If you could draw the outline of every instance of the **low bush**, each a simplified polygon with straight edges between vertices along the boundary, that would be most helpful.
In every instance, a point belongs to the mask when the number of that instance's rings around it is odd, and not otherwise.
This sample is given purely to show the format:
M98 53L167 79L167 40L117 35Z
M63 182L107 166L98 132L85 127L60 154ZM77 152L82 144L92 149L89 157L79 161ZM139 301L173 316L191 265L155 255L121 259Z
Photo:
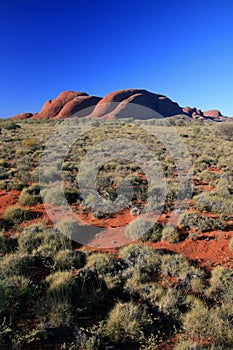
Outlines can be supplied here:
M126 235L132 239L136 240L143 237L151 228L153 224L151 221L146 220L139 218L134 220L129 223L126 229Z
M150 329L153 322L151 316L145 307L139 304L135 304L132 302L118 302L110 312L106 320L105 329L105 333L111 341L118 343L124 343L131 342L136 343L140 341L144 337L144 333Z
M213 182L220 177L219 176L219 175L206 169L205 170L201 172L198 176L201 180L208 183Z
M35 184L25 189L24 189L20 195L19 198L19 203L25 206L29 206L36 205L42 203L42 199L40 195L40 186L39 184Z
M207 295L212 297L213 298L223 300L223 299L228 297L229 296L233 297L232 291L233 285L233 270L228 268L225 268L221 266L218 266L213 269L211 273L210 286L208 290L206 291Z
M53 326L59 327L60 326L69 325L71 321L72 315L72 302L78 294L78 290L75 282L75 278L71 271L60 271L51 274L47 276L45 281L48 287L45 301L44 302L44 312L47 317L49 316L49 323Z
M161 273L167 276L178 277L176 278L184 279L187 275L187 274L191 272L191 266L188 260L183 256L179 254L166 254L162 256L161 263Z
M177 243L180 241L181 241L181 234L174 226L170 225L165 225L165 226L162 231L162 236L161 240L167 241L168 242L172 244Z
M59 270L66 270L77 269L81 268L85 265L86 261L86 258L85 253L78 251L74 251L70 249L62 249L64 250L60 250L54 255L53 259L55 268Z
M74 298L77 291L77 287L75 282L75 278L72 272L70 271L59 271L51 274L47 276L45 282L47 283L48 287L47 293L49 298L51 298L59 302L61 301L65 301L69 300L70 301Z
M188 339L183 339L181 338L180 340L179 338L175 344L174 350L205 350L210 349L214 350L216 348L210 348L212 349L200 345L195 341L191 339L187 340Z
M12 121L8 119L9 120L5 120L1 121L0 126L2 128L8 130L15 130L21 128L21 126Z
M223 229L224 227L223 223L220 220L207 217L200 214L196 211L192 211L194 212L186 212L180 216L179 220L179 224L181 228L187 231L194 230L199 232L203 232L220 229Z
M29 138L27 138L23 140L22 141L21 143L23 147L28 148L34 152L34 151L38 149L39 144L37 140L35 138L31 137Z
M143 241L147 241L156 242L160 240L162 236L162 227L160 224L151 222L151 221L139 218L137 218L129 223L126 230L126 235L133 239L139 239Z
M86 268L89 268L93 270L98 271L96 272L102 276L105 276L109 274L114 273L115 269L117 264L115 259L111 255L103 253L98 253L94 254L90 254L92 255L88 256L87 261Z
M65 188L64 191L64 195L68 203L71 204L76 202L80 200L81 195L80 191L76 190L78 189L72 188Z
M131 244L131 245L121 248L118 255L122 258L123 263L125 263L128 268L124 270L123 275L127 278L135 276L135 274L138 275L139 280L143 283L150 281L152 279L156 279L161 271L161 254L154 249L146 246L140 246L135 244Z
M9 278L0 278L0 316L1 320L7 319L10 322L15 322L15 318L17 314L21 314L23 308L33 302L33 300L35 297L35 289L32 284L29 278L19 275L14 275Z
M193 198L197 209L204 212L210 212L225 215L233 215L232 202L232 198L230 197L222 197L215 193L201 193Z
M18 275L29 276L29 277L34 275L38 270L41 266L41 263L39 259L30 255L17 252L9 254L8 254L4 256L1 260L0 265L0 269L1 275L9 276Z
M63 190L60 186L54 185L56 186L44 188L41 193L44 201L47 204L55 206L64 206L67 204L65 198L65 196Z
M229 245L230 250L233 251L233 236L230 240Z
M226 123L222 123L218 125L218 129L219 133L223 138L224 139L228 141L232 141L233 139L233 123L229 122L224 122Z
M6 254L10 252L13 252L16 248L17 244L17 240L11 237L8 237L4 236L3 232L0 232L0 256L4 256Z
M215 345L222 346L222 349L227 349L227 347L231 346L233 341L232 311L231 307L229 311L229 304L228 309L223 306L216 306L209 309L207 307L203 302L197 301L192 307L190 311L186 313L184 317L184 321L183 325L185 330L188 331L191 336L204 340L208 339L211 343Z
M47 228L42 225L31 225L23 231L20 235L18 239L19 251L23 253L32 254L32 256L38 256L43 262L47 267L47 265L51 268L57 268L62 266L64 267L67 262L64 255L61 254L60 258L60 262L58 252L68 249L72 252L71 247L71 242L68 237L56 230L51 228ZM79 264L73 256L73 264ZM69 260L68 255L66 258Z
M9 224L18 224L24 221L30 220L36 218L38 215L38 213L33 212L24 208L17 206L10 206L4 211L3 215L3 219Z
M55 227L62 233L71 239L76 240L74 241L79 241L79 237L81 242L84 238L84 236L78 223L71 219L67 219L69 218L65 219L64 219L58 222L57 223ZM80 237L78 236L81 235Z

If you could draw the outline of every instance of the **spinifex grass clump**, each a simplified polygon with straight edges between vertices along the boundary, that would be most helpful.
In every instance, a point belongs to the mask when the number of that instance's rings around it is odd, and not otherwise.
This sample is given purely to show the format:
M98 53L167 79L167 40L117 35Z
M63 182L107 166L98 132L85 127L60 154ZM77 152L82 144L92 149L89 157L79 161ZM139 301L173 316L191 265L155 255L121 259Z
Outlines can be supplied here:
M39 215L38 214L27 209L17 206L11 206L7 208L3 214L3 218L6 222L8 224L12 225L21 223L24 221L30 220L35 218Z
M19 199L19 203L25 206L29 206L36 205L40 203L42 203L42 199L40 195L40 186L39 184L35 184L30 186L29 187L24 189L20 195Z

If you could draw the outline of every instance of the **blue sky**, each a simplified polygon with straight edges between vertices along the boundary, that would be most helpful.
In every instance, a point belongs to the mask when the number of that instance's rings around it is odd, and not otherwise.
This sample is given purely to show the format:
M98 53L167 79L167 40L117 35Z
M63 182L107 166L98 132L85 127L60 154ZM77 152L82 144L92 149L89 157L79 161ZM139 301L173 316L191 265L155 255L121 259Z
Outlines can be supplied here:
M204 110L213 108L220 109L223 114L233 116L233 0L185 0L162 1L158 0L130 1L91 0L87 1L73 0L62 1L28 0L0 0L0 117L8 117L18 113L39 111L45 100L55 98L62 90L86 91L88 94L102 96L111 91L131 87L142 88L165 95L183 106L195 106Z

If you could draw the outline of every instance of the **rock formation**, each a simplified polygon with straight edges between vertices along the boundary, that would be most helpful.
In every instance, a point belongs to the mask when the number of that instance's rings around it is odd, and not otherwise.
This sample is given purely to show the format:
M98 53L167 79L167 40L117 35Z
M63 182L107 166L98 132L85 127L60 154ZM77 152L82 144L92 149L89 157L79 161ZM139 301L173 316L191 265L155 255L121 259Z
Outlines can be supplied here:
M34 119L53 118L68 118L76 115L78 117L86 117L86 116L104 119L124 118L133 117L140 119L147 119L159 117L165 117L183 114L191 118L203 120L204 119L221 121L225 119L218 110L209 110L203 112L195 107L187 107L183 108L165 96L147 91L143 89L132 89L119 90L109 93L104 97L90 96L84 92L65 91L60 93L56 98L45 102L41 110L37 113L29 113L19 114L11 118L14 119L26 119L30 118Z

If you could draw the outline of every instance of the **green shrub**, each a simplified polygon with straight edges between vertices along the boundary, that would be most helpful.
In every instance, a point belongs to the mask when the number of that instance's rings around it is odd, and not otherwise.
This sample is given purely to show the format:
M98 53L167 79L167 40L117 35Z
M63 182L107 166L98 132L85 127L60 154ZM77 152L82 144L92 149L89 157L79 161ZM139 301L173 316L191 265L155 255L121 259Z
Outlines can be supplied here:
M137 239L141 239L143 241L149 241L156 242L160 240L162 236L162 227L160 224L151 222L151 221L139 218L137 218L129 223L126 230L126 235L135 240Z
M219 175L215 173L210 171L207 169L206 169L203 171L198 175L201 180L208 183L215 181L219 176Z
M207 217L202 215L195 211L191 212L188 212L181 215L179 219L179 223L180 227L187 231L194 230L198 231L199 232L204 232L218 229L222 229L224 228L223 224L220 220Z
M185 314L184 319L183 326L185 330L186 330L194 336L201 338L201 337L205 337L205 339L208 339L208 331L209 333L208 327L210 326L209 319L210 313L207 307L199 300L195 300L190 311Z
M182 339L177 340L177 342L175 344L174 350L202 350L207 349L205 346L205 348L200 345L195 341L191 339L190 340L186 340L181 338Z
M226 298L228 295L233 296L233 294L231 293L233 285L233 279L232 281L233 275L233 270L229 268L225 268L221 266L218 266L213 269L211 273L210 286L208 290L207 291L207 295L220 299Z
M38 270L41 266L40 260L35 257L34 257L30 255L16 252L4 256L1 260L0 265L0 271L2 275L10 276L14 275L33 276Z
M15 319L16 314L22 312L22 308L31 303L35 296L35 291L33 286L29 278L20 275L13 275L9 278L0 278L0 317L2 321L5 317L10 321Z
M46 283L48 286L46 298L45 303L45 309L44 311L47 318L49 315L49 322L53 327L57 327L66 325L70 325L72 314L72 301L77 297L78 293L77 287L75 283L75 278L71 271L60 271L51 274L46 277Z
M67 301L67 300L71 301L72 298L77 290L75 282L75 278L72 272L70 271L59 271L51 274L47 276L45 281L48 285L48 289L47 292L48 296L54 300L59 301Z
M36 184L24 189L20 195L19 198L19 203L26 206L30 206L42 203L42 199L40 195L40 186L39 184Z
M46 204L49 204L55 206L61 206L66 204L64 194L60 186L52 186L54 187L49 187L45 189L42 190L43 199Z
M15 250L17 245L17 240L11 237L6 237L1 231L0 234L0 256L4 256L7 253L11 252Z
M229 197L222 197L215 193L202 193L197 196L194 197L195 206L196 206L198 210L205 212L210 212L219 214L232 215L233 215L232 203L232 199Z
M92 300L98 303L98 299L104 298L103 297L103 293L107 290L106 285L103 279L99 276L98 275L96 271L93 271L89 268L84 267L84 268L79 270L76 278L76 282L79 288L79 297L82 298L83 303L85 304L85 302L91 303ZM93 313L94 309L90 312Z
M148 281L152 279L156 279L160 272L161 260L161 254L154 249L146 246L140 246L135 244L131 244L131 245L124 247L119 250L119 255L122 259L123 263L125 263L128 268L124 272L125 277L129 278L134 276L138 274L139 280L143 283Z
M153 224L151 221L146 220L139 218L134 220L129 223L126 229L126 235L132 239L136 240L140 238L145 235L146 232L150 230Z
M18 224L24 221L33 219L37 217L38 215L38 213L33 212L29 210L22 208L18 206L10 206L5 210L3 214L3 218L7 223L12 224Z
M20 128L22 127L11 120L3 120L5 121L1 121L0 126L2 128L8 130L15 130Z
M181 317L181 310L185 303L185 296L184 291L180 289L178 290L174 288L170 287L162 290L164 291L160 294L156 304L159 308L160 311L164 313L167 317L172 318L176 321L174 322L179 322Z
M6 180L0 180L0 190L6 190L7 189L8 181Z
M212 344L221 345L224 350L227 346L231 346L233 341L232 311L232 306L230 310L225 307L213 307L209 310L203 302L197 301L192 307L190 311L188 311L184 317L183 325L186 331L193 336L206 340L206 339L210 340Z
M223 178L220 178L215 189L215 193L220 196L225 197L229 197L230 199L231 190L232 192L233 186L232 181L226 177L221 177Z
M180 254L166 254L162 256L161 265L161 273L165 275L166 276L170 276L179 278L184 279L187 275L192 270L188 260L183 256Z
M133 302L118 302L110 312L107 318L105 326L105 332L111 341L118 343L122 343L131 342L136 343L140 341L144 336L144 332L148 330L151 326L153 322L152 321L151 316L146 309L142 306L138 304L134 304Z
M113 273L116 267L116 261L111 255L103 253L94 253L96 254L91 254L87 259L86 269L87 268L89 268L98 272L100 275L105 276L109 274Z
M141 238L140 240L144 242L148 241L151 242L157 242L161 240L162 236L162 230L163 228L161 224L155 223L150 229L150 230L145 233Z
M53 259L55 268L61 270L65 270L78 269L84 266L86 261L86 257L84 253L79 251L74 251L70 249L62 249L64 250L60 250L54 255Z
M233 139L233 123L229 122L225 122L218 125L218 130L220 134L224 139L228 141L232 141Z
M24 187L24 183L20 181L10 181L7 186L7 189L10 190L14 190L21 191Z
M42 260L43 264L48 267L54 269L56 268L65 269L66 264L68 264L70 258L70 263L72 262L73 267L79 267L78 260L73 252L73 258L72 259L71 241L64 235L58 231L51 228L47 228L41 224L42 225L32 225L25 229L21 234L18 239L19 251L23 253L27 253L37 257ZM70 257L68 253L64 253L59 256L58 252L62 251L64 250L68 250L71 252Z
M9 165L8 164L6 160L4 159L0 159L0 168L8 168Z
M167 241L168 242L172 244L177 243L180 241L181 241L181 235L180 233L174 226L170 225L165 225L165 226L162 231L162 236L161 240Z
M233 251L233 236L230 240L229 245L230 250Z

